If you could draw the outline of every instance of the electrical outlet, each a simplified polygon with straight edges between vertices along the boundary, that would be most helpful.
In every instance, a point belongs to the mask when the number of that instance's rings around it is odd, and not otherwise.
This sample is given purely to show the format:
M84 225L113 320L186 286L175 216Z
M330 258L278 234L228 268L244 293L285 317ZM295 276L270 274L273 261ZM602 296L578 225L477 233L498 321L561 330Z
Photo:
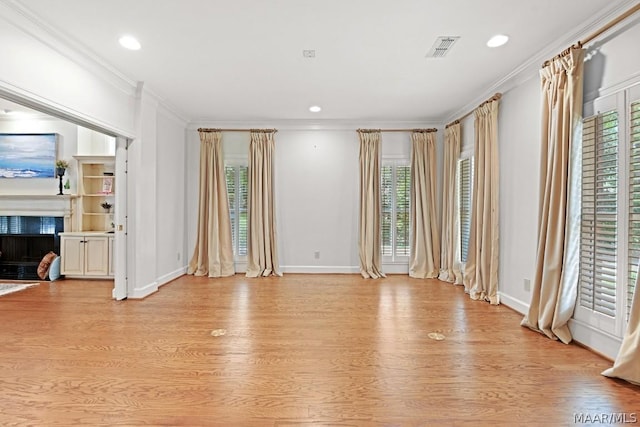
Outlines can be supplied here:
M320 253L319 251L315 251L314 254L314 258L316 259L320 259Z
M526 291L530 291L531 287L531 283L530 279L524 279L524 290Z
M181 257L181 255L179 251L177 254L177 260L180 261Z

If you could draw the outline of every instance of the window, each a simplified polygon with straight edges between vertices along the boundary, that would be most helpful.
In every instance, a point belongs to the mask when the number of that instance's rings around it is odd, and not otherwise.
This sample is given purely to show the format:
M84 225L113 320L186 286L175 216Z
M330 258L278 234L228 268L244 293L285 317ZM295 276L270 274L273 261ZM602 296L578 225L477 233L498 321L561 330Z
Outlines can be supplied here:
M381 194L382 210L381 225L382 237L381 241L383 261L390 262L408 262L410 251L410 186L411 172L410 165L405 161L397 162L384 162L381 171Z
M621 337L628 318L640 257L640 100L640 84L629 89L595 100L592 108L598 113L583 120L582 144L582 164L579 280L578 299L574 317L597 329ZM628 103L629 98L637 101Z
M472 189L473 181L473 157L469 157L458 160L458 198L459 220L459 229L460 261L466 263L468 252L468 246L470 234L471 218Z
M247 255L247 206L248 184L248 167L245 165L227 165L225 168L230 214L232 233L232 241L235 260L241 259Z
M618 226L618 113L614 110L585 119L583 123L582 186L582 217L581 230L579 302L581 306L602 314L615 317L616 309Z

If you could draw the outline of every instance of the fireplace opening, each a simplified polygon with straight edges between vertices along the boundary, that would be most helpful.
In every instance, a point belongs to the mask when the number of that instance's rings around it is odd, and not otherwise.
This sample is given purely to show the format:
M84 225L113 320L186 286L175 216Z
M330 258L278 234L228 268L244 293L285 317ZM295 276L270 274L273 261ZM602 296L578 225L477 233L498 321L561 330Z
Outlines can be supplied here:
M59 234L64 229L64 217L36 216L0 216L0 279L35 280L39 280L37 273L37 267L44 256L50 251L60 254L60 241Z

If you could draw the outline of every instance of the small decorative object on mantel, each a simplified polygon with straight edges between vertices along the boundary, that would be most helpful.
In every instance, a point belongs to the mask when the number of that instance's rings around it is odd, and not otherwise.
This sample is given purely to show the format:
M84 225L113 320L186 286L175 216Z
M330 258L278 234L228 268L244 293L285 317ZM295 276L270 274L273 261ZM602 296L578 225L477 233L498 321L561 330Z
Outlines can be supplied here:
M111 209L113 205L106 201L105 201L101 203L101 207L108 213L110 213L110 209Z
M64 175L66 170L69 166L69 163L65 160L60 159L56 161L55 166L56 164L56 173L59 179L59 191L58 195L63 195L63 187L62 178Z

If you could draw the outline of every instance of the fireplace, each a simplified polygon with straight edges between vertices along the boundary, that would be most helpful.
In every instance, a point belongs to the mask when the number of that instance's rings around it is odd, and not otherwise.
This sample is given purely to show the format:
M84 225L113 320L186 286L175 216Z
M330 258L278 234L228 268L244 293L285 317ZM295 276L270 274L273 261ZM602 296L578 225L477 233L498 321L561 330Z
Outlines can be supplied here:
M60 240L58 234L64 230L64 217L42 216L0 216L0 279L38 280L37 268L44 255L51 251L60 254Z

